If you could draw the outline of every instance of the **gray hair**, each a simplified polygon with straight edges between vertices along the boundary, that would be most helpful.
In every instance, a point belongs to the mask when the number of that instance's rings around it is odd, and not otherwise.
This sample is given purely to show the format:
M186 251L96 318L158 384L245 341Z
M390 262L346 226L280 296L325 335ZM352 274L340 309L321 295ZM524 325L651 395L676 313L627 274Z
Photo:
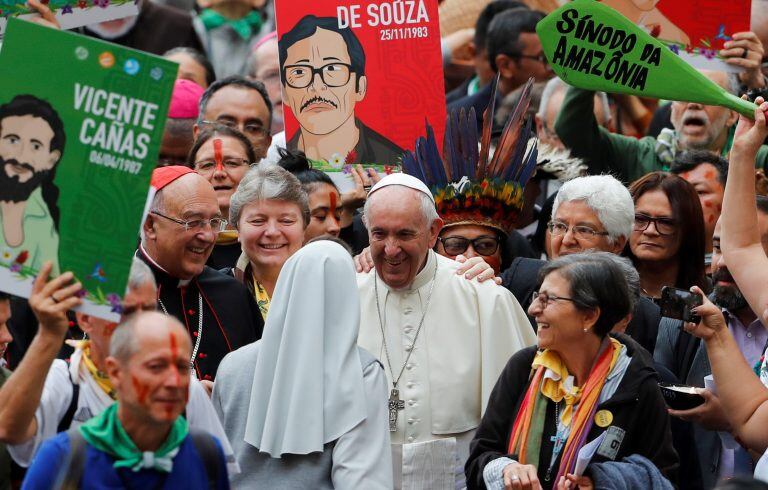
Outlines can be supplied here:
M441 219L437 212L435 204L431 197L422 192L403 185L394 184L386 187L401 187L410 189L419 195L421 213L428 227L431 227L435 220ZM368 228L368 217L370 206L370 194L369 198L365 201L362 218L364 225ZM382 188L376 192L379 193L383 191L387 188Z
M543 90L537 114L542 121L546 120L546 114L549 103L552 97L556 94L567 89L570 86L561 79L557 77L552 77L546 84ZM595 92L603 106L604 117L602 121L598 121L599 124L605 126L610 122L611 114L608 98L605 92Z
M539 271L539 286L550 273L557 272L568 281L570 288L569 295L576 307L583 310L587 309L600 308L600 315L593 328L593 332L601 338L608 334L615 325L632 311L633 302L624 267L617 260L617 255L606 252L588 252L562 256L545 264Z
M289 202L295 204L299 207L305 227L309 224L310 214L307 194L303 189L301 183L293 174L279 166L273 165L257 166L249 170L240 182L236 191L231 197L230 202L229 220L232 225L238 228L242 210L248 204L269 200L277 200Z
M135 255L132 260L131 266L128 279L128 290L136 289L149 282L155 289L157 287L154 275L148 265L137 257Z
M552 217L556 216L559 207L563 202L582 201L597 214L598 218L608 233L608 242L613 245L620 237L629 238L631 233L634 220L634 202L628 190L622 183L612 176L608 175L594 175L575 178L565 183L558 192L553 204Z

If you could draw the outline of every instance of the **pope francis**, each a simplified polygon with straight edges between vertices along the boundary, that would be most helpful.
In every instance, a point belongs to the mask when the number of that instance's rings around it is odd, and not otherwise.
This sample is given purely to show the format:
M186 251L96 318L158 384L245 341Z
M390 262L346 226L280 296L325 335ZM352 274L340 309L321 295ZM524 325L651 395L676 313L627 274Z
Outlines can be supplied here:
M525 313L508 290L491 282L479 283L455 274L458 263L435 253L433 249L443 223L436 211L434 199L426 185L416 178L405 174L391 174L373 186L365 206L365 218L375 272L357 274L362 306L359 345L378 357L384 365L389 385L388 407L393 456L395 488L408 489L448 489L465 487L463 466L468 454L468 446L479 423L491 390L509 358L520 349L535 344L536 337Z

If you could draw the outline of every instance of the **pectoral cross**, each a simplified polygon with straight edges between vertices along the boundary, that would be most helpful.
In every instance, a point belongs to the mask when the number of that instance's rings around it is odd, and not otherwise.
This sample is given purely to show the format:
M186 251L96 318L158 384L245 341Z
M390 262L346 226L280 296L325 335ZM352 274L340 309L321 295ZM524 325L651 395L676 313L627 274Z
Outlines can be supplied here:
M394 387L391 391L388 403L389 413L389 428L390 432L397 432L397 427L398 411L404 410L405 406L405 402L399 399L399 390Z

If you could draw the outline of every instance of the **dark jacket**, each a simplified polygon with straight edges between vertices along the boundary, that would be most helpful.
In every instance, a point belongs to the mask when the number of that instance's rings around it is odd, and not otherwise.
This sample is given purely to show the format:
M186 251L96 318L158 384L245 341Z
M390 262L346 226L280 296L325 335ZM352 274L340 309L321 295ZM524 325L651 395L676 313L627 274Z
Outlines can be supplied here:
M192 344L195 344L200 319L199 300L202 299L202 336L194 366L198 379L213 380L220 362L226 354L261 338L264 323L253 296L241 283L229 276L205 266L201 274L192 279L186 286L179 286L179 280L160 269L148 259L140 249L137 254L153 271L157 284L160 309L180 320L190 334Z
M193 28L191 15L178 9L158 4L150 0L143 0L140 5L140 10L137 21L133 28L121 37L108 41L120 45L157 55L161 55L170 49L182 46L191 47L203 53L203 47L198 36ZM85 28L78 28L79 33L98 39L102 39L96 34Z
M657 362L667 368L677 377L678 381L690 386L704 388L704 377L711 374L711 368L704 343L687 333L683 331L683 322L679 320L663 317L660 323L657 342L654 357ZM703 488L713 488L718 480L720 457L722 446L719 436L715 431L706 430L698 424L692 424L693 432L701 470L701 478L703 482Z
M468 95L452 102L448 104L447 108L449 113L454 110L456 111L463 109L469 113L470 108L475 108L477 127L478 131L482 130L483 115L491 99L492 93L492 84L488 84L472 95ZM502 96L498 94L497 105L501 102Z
M359 131L359 137L358 142L354 149L356 157L353 161L345 163L373 164L386 165L400 165L404 150L382 135L367 126L359 119L355 118L355 123ZM297 149L301 130L299 129L287 143L287 149Z
M678 457L673 447L669 418L664 400L658 387L657 376L651 356L628 336L620 334L611 334L627 347L627 355L631 357L631 361L614 395L604 402L598 405L597 410L609 410L613 416L611 425L625 431L614 459L618 461L632 454L638 454L647 458L655 464L668 479L675 482L678 464ZM486 489L482 471L488 463L497 458L506 456L516 460L518 455L506 453L513 423L529 384L532 362L538 348L534 346L519 351L510 359L491 393L486 411L470 445L470 454L465 467L468 489ZM553 444L549 437L554 434L554 404L549 401L541 449L540 466L538 470L540 481L545 488L551 488L556 482L545 482L544 476ZM592 441L606 430L593 423L586 441ZM592 459L593 464L610 460L604 455L596 454Z
M531 302L532 295L538 285L538 272L546 262L542 260L518 257L514 259L510 267L501 274L503 285L512 292L522 307L526 311ZM626 329L625 333L630 336L650 353L654 352L660 318L660 312L659 307L645 297L641 297L636 303L631 320ZM532 326L536 329L535 320L529 316Z

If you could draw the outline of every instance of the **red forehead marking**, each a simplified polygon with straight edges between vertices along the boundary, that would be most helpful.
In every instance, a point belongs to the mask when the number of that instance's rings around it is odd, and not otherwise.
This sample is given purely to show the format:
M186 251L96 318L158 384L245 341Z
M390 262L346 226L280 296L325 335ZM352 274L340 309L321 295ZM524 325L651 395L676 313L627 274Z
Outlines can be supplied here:
M330 207L330 213L332 217L336 215L335 214L337 207L337 195L334 191L329 193Z
M713 170L707 170L704 175L706 179L713 179L715 178L715 174Z
M222 141L219 137L213 140L214 150L214 158L216 165L216 170L221 170L223 157L222 150Z

